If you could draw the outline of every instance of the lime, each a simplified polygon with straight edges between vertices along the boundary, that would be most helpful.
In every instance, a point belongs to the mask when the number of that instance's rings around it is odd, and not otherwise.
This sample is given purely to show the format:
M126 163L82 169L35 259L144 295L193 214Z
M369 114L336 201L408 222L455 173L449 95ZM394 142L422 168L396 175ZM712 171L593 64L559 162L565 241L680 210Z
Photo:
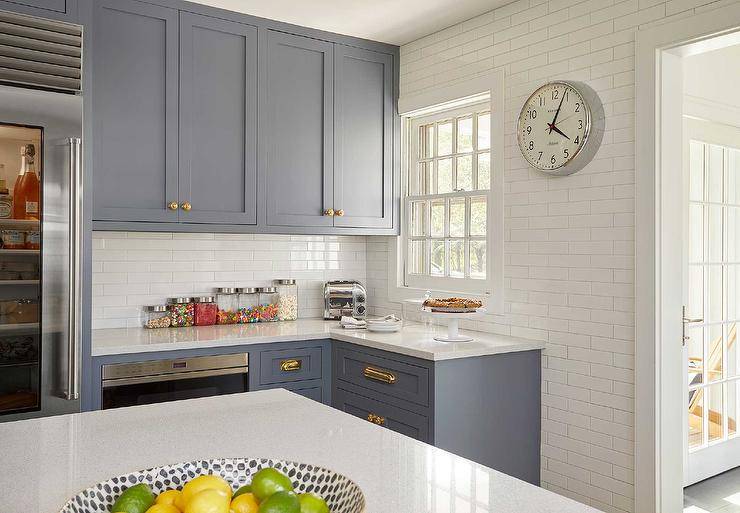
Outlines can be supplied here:
M230 508L232 513L258 513L259 507L259 503L252 493L244 493L232 499Z
M153 493L147 484L142 483L127 488L118 498L113 505L111 511L117 513L144 513L153 505L155 498Z
M297 496L293 492L287 491L278 491L270 496L260 504L258 513L301 513L300 503Z
M256 473L253 477L251 485L252 487L252 492L259 501L263 501L275 493L282 491L293 491L292 481L287 476L276 469L272 468L264 468Z
M155 503L158 504L175 505L178 498L181 494L180 490L172 489L171 490L167 490L159 494L156 499Z
M313 493L304 493L297 495L300 503L300 513L330 513L328 506L322 497Z
M229 483L219 476L215 475L202 475L193 479L184 485L180 497L175 504L180 510L184 510L193 496L204 490L211 489L220 491L223 495L227 495L230 500L232 489Z
M180 513L180 510L171 504L162 504L156 503L148 509L145 513Z
M251 484L248 484L238 488L235 493L234 491L233 498L235 498L245 493L251 493L252 489Z
M204 489L194 494L188 501L183 513L229 513L230 499L222 490L210 489Z

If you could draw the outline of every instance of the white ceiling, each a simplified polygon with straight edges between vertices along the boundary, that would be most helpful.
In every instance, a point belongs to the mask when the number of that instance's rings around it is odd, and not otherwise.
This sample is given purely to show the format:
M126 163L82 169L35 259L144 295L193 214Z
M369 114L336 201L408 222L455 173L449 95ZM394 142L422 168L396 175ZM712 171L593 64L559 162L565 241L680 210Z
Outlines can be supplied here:
M514 0L191 0L198 3L257 16L352 36L401 45L509 3Z

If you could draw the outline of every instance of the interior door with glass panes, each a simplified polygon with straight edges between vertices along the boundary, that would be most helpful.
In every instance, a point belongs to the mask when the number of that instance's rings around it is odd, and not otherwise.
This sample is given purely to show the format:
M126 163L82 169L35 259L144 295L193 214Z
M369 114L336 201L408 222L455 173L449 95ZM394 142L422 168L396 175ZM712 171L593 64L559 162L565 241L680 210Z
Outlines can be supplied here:
M737 436L738 409L740 405L740 355L737 338L737 322L740 317L740 177L740 129L699 120L687 118L684 124L685 141L684 148L686 205L685 209L684 302L684 355L686 383L685 396L687 407L685 414L686 453L683 485L689 485L740 465L740 440Z

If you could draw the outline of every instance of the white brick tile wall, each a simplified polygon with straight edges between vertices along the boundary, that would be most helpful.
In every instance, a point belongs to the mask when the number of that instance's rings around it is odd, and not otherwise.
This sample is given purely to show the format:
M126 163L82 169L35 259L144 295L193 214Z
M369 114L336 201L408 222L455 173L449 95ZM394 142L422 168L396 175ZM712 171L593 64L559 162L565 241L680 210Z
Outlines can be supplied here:
M323 282L333 279L356 279L365 282L367 250L366 237L348 236L309 236L230 234L195 234L128 232L93 232L93 328L137 326L142 305L161 304L170 296L212 293L216 286L268 286L274 278L295 278L299 287L299 317L319 317L323 315Z
M642 28L724 5L726 0L519 0L401 47L400 94L411 95L454 84L500 68L505 74L505 282L505 315L490 315L475 324L478 329L545 340L548 344L543 360L542 483L547 488L610 512L634 511L634 418L634 157L635 33ZM550 79L586 80L601 96L607 114L605 139L593 162L575 176L551 179L529 169L516 146L515 125L520 105L535 88ZM367 248L367 273L371 307L374 313L400 312L400 305L388 301L388 248L394 239L372 239Z

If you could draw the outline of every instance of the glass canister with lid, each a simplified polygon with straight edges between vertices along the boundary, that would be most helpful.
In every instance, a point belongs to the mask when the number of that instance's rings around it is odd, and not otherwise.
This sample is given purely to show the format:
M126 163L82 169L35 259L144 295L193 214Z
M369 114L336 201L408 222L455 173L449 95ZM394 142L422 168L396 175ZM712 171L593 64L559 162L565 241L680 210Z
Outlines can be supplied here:
M176 297L168 299L168 308L172 327L188 327L193 326L194 320L194 305L190 297Z
M201 296L193 298L194 306L194 325L201 326L214 325L217 321L217 314L218 308L214 296Z
M276 287L263 287L258 288L259 298L259 322L272 322L278 320L278 295Z
M227 287L217 288L217 304L218 308L217 317L217 324L236 324L238 319L238 296L235 288Z
M238 288L237 291L239 295L238 300L238 322L243 324L250 323L254 323L259 321L259 294L257 288L247 287L243 288Z
M168 311L167 305L151 305L149 306L145 306L142 311L141 318L143 327L150 329L167 328L171 326L171 318Z
M293 279L281 279L275 281L278 295L278 320L285 321L296 320L298 311L298 302L296 281Z

